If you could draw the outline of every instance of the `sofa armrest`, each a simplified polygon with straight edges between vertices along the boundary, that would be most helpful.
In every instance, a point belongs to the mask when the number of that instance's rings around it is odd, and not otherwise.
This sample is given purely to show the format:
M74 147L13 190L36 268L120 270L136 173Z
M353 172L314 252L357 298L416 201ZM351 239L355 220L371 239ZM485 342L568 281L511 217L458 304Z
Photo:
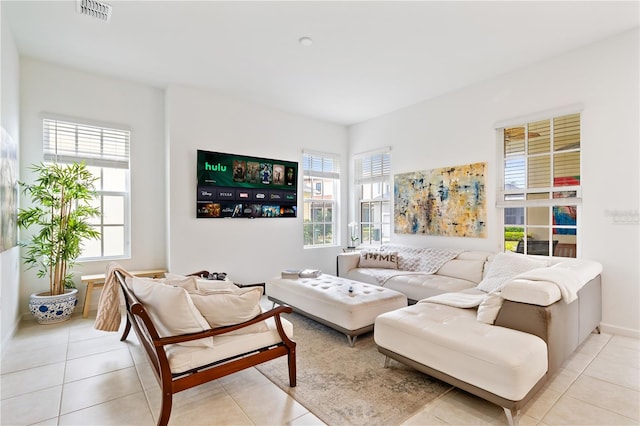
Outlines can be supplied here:
M538 336L547 343L548 359L548 371L551 375L557 370L577 346L578 336L577 301L568 305L561 301L555 303L549 306L542 306L505 300L497 317L494 325L509 328Z
M601 277L599 275L583 286L578 293L578 299L568 304L561 300L546 306L537 305L505 300L497 317L494 325L510 328L538 336L547 343L548 351L549 373L554 373L601 322Z
M344 277L347 275L350 270L357 268L359 264L360 254L359 252L348 252L346 253L339 253L337 257L337 276Z

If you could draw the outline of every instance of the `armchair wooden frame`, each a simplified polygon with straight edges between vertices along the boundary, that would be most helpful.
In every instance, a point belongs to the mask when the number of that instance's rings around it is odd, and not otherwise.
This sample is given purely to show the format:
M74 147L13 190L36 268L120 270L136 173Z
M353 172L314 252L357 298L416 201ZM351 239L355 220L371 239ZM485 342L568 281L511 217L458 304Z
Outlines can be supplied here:
M125 277L116 270L116 276L124 295L127 319L121 341L126 339L132 327L133 328L149 360L161 388L162 396L161 410L158 419L158 426L167 426L171 412L173 394L225 376L285 355L288 357L289 380L291 388L296 386L296 358L295 353L296 343L289 339L284 330L281 321L280 314L293 312L290 307L280 306L263 313L248 321L239 324L211 329L201 332L160 338L158 332L144 306L135 296L125 283ZM188 341L211 337L252 325L272 317L275 321L276 327L282 341L278 344L258 349L247 353L243 353L177 374L171 372L168 359L165 350L165 346Z

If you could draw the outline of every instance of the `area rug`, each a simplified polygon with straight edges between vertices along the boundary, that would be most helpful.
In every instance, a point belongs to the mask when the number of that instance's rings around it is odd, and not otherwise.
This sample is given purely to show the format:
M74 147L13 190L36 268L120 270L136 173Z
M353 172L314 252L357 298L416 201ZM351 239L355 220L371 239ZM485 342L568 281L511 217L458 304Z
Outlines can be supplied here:
M282 357L257 366L259 371L325 423L331 426L346 425L399 425L418 411L426 404L449 390L451 386L394 361L388 369L383 368L385 356L378 352L371 333L360 336L353 347L349 346L345 335L298 314L282 315L293 323L297 354L297 385L294 389L289 387L286 357Z

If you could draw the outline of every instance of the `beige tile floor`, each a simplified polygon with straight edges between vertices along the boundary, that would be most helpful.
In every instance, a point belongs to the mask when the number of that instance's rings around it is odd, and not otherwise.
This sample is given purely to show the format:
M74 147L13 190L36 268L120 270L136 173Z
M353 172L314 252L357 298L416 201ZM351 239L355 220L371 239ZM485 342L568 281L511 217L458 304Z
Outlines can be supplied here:
M160 391L150 367L133 334L124 342L119 341L120 333L107 333L93 330L93 318L83 319L79 315L62 324L43 326L30 321L24 322L3 352L1 363L1 398L0 425L155 425L159 411ZM592 334L587 340L530 404L523 410L520 425L613 425L640 424L640 340L626 337ZM254 369L241 372L175 395L170 425L320 425L321 421ZM502 409L464 392L454 389L426 406L406 421L405 425L458 425L507 424Z

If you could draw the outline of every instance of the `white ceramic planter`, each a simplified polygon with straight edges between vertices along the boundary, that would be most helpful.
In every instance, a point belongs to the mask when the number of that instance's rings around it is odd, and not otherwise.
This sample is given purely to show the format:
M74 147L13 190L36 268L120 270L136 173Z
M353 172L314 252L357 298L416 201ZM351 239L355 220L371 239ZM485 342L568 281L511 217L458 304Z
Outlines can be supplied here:
M64 294L52 296L48 294L50 292L36 293L30 295L29 308L32 314L40 324L50 324L62 322L68 320L72 314L74 309L78 302L77 297L78 289L67 289Z

